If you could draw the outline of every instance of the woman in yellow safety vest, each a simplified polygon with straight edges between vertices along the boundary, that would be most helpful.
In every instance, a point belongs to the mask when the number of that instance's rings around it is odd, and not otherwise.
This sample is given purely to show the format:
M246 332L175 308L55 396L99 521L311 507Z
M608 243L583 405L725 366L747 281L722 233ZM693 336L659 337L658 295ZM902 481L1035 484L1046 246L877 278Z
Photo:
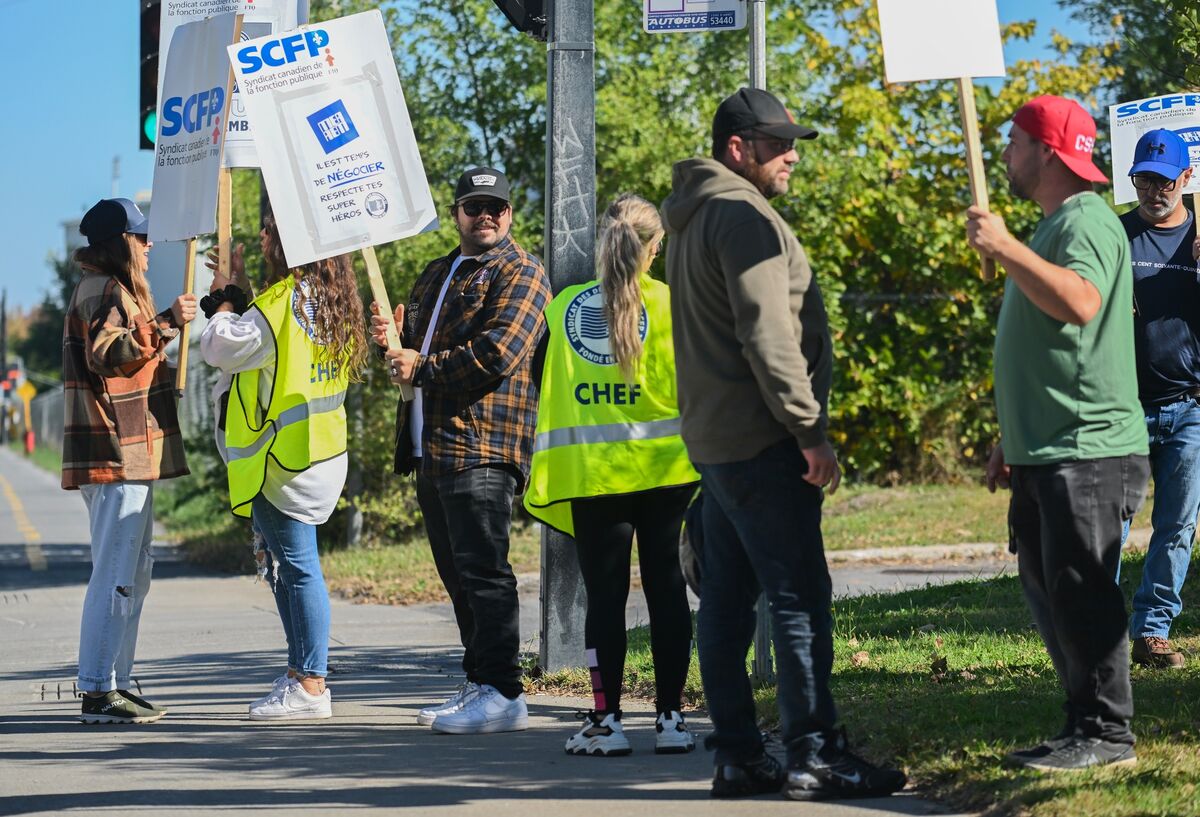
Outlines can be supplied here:
M636 532L643 589L647 598L656 681L656 753L690 752L696 745L679 710L691 654L691 618L678 556L681 520L699 479L688 460L679 429L668 288L648 275L664 232L654 205L629 193L614 200L603 216L598 247L598 280L564 289L545 310L548 334L530 482L523 504L535 518L574 537L587 596L585 639L596 707L564 747L570 754L623 755L632 751L621 725L620 694L626 650L625 608L629 590L632 542Z
M204 360L222 371L213 393L218 448L227 465L231 506L235 515L251 517L260 572L269 578L288 646L287 671L273 682L269 693L249 705L249 717L254 720L300 720L332 717L331 697L326 685L330 608L317 548L316 526L327 521L345 484L347 470L345 396L348 381L361 373L367 348L364 313L349 254L321 260L290 270L273 216L268 216L259 237L270 274L266 288L249 303L241 244L232 255L232 283L218 272L209 254L215 280L201 306L209 320L200 339Z

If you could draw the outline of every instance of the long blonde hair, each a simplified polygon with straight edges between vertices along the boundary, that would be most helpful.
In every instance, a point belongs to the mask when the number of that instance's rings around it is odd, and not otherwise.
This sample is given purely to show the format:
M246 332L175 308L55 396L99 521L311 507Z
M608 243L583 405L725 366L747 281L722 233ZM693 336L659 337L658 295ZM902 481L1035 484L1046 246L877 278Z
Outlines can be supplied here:
M135 254L145 252L143 241L132 234L123 233L99 243L80 247L74 252L74 259L78 264L115 278L135 300L145 320L151 321L155 314L154 303L148 282L135 259Z
M664 232L657 209L648 201L634 194L627 193L619 196L609 206L602 217L597 254L597 272L602 294L604 311L610 332L610 348L626 382L634 381L643 349L639 326L642 310L640 274L649 267Z

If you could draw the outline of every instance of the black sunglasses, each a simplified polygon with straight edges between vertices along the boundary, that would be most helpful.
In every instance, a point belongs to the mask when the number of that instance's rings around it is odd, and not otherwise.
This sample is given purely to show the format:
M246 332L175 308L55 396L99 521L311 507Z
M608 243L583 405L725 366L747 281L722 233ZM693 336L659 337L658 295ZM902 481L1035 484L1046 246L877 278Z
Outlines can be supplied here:
M1163 192L1171 192L1176 188L1177 179L1170 179L1154 174L1137 174L1130 177L1133 185L1136 189L1144 191L1152 188L1156 188Z
M478 216L485 212L493 218L497 218L507 210L510 205L506 202L495 200L469 200L461 203L459 206L466 215L473 218Z

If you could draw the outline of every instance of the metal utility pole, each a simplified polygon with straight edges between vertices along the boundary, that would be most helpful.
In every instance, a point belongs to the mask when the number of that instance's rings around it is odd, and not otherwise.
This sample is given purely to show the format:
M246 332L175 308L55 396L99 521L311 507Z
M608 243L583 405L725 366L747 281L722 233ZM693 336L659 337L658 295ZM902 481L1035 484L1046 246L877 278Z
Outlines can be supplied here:
M766 91L766 0L749 0L749 75L750 87ZM766 596L760 595L756 608L756 621L753 658L751 670L752 679L757 683L763 684L772 683L775 679L774 666L771 653L771 623Z
M553 292L594 278L595 208L594 0L553 0L548 4L547 49L548 73L547 176L545 253ZM585 597L575 546L569 537L547 528L543 531L541 554L540 666L548 671L583 665Z

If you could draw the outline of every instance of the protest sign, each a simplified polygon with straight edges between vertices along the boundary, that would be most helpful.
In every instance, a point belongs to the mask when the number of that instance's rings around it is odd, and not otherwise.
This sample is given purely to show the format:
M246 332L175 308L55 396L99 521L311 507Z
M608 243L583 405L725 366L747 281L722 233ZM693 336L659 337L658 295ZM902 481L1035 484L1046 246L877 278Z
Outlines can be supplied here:
M437 227L437 218L380 11L375 10L297 29L291 34L261 38L230 46L229 53L247 111L253 120L259 157L288 263L292 267L410 236Z
M295 28L308 20L308 0L162 0L160 32L159 88L162 88L163 74L173 35L177 27L185 23L224 13L239 13L243 15L242 40L248 40ZM251 126L236 89L228 105L227 131L223 163L225 167L258 167ZM161 92L158 106L161 113Z
M675 33L701 31L743 29L746 24L746 0L643 0L643 29L650 33Z
M1200 169L1200 93L1179 93L1149 98L1110 106L1111 143L1112 147L1111 158L1114 200L1116 205L1136 201L1138 196L1127 174L1132 165L1137 141L1146 131L1163 128L1175 131L1188 143L1191 166ZM1184 189L1185 193L1200 194L1200 174L1194 173L1191 181Z
M227 14L185 24L176 29L161 91L162 100L155 151L152 196L154 218L150 220L149 235L151 241L185 240L214 231L218 173L227 106L229 69L225 50L234 38L236 15Z
M957 79L972 199L976 206L986 209L990 207L980 141L972 77L1005 76L998 12L995 0L877 0L887 83L898 83L940 79ZM995 278L995 264L990 258L982 258L982 274L985 279Z

